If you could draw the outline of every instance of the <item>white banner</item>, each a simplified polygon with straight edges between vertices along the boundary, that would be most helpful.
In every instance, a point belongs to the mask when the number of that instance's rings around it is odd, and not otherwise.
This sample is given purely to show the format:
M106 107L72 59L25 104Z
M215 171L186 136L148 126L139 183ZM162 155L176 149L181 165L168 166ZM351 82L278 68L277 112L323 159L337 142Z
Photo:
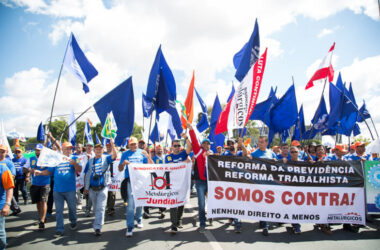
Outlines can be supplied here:
M129 164L129 171L131 182L133 196L136 207L143 206L171 208L185 205L188 202L190 194L190 188L192 164L191 163L181 162L183 163L169 164Z
M116 191L120 190L121 184L124 178L124 171L121 171L121 173L118 169L118 166L120 162L120 157L113 162L113 173L111 177L111 181L109 185L109 191Z
M50 149L46 147L42 147L44 148L42 149L39 157L37 162L37 166L46 167L55 167L69 159L69 157L63 155L56 151Z

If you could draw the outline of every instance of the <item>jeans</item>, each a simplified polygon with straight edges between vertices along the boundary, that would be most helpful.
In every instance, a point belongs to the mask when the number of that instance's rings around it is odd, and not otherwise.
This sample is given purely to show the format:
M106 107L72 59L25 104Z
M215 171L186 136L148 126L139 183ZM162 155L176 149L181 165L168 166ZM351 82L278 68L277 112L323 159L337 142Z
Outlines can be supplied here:
M110 191L108 192L107 205L107 212L114 212L115 210L115 206L116 196L116 192L114 191Z
M54 179L55 178L51 177L50 186L50 191L48 196L47 205L47 212L48 214L52 214L53 210L54 199L53 196L54 183Z
M173 226L178 227L182 218L184 210L184 206L178 206L180 207L170 208L170 217L172 225Z
M132 190L130 180L128 179L126 187L127 191L127 204L128 202L126 209L126 225L128 230L133 230L134 226L135 212L135 205L132 193ZM137 207L136 210L136 218L137 222L141 222L142 218L142 207Z
M5 217L1 216L0 217L0 250L5 249L6 245L6 239L5 222Z
M74 191L64 192L60 192L54 191L53 194L55 203L56 211L56 231L59 232L63 232L64 230L64 219L63 215L64 205L64 201L66 201L68 207L70 224L73 224L77 222L76 203L76 192Z
M80 190L76 190L76 204L78 205L82 205L83 194L81 193L84 192Z
M93 225L94 230L95 229L101 229L103 224L104 224L104 216L107 198L108 191L108 187L104 187L104 188L98 191L94 191L91 187L89 191L89 196L92 202L93 208L94 214L95 212L95 217Z
M207 191L207 181L205 180L196 180L195 186L196 186L198 201L198 211L199 215L200 227L205 227L206 225L205 206L205 199Z
M19 202L18 195L19 197L19 191L21 191L25 203L28 199L28 195L25 183L25 179L15 179L14 198L15 196L16 201Z

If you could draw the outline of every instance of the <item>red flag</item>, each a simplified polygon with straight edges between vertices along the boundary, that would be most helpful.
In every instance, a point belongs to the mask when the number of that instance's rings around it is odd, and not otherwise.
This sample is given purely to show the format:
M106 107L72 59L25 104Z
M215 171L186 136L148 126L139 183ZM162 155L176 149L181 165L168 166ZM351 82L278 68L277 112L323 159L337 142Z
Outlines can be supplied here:
M314 81L322 80L326 78L327 77L330 82L333 80L334 72L333 68L331 64L332 56L335 45L335 42L334 42L329 51L327 56L323 59L317 70L306 85L305 89L308 89L314 86Z
M253 111L257 101L266 64L267 48L263 55L256 62L250 70L242 81L234 95L230 100L225 108L221 113L218 120L215 130L215 135L226 131L229 129L240 129L244 128L250 117Z
M185 130L187 127L187 122L192 123L193 119L193 102L194 84L194 70L192 78L188 91L187 96L184 103L185 109L185 113L187 117L187 121L186 120L186 119L182 114L181 117L182 126Z

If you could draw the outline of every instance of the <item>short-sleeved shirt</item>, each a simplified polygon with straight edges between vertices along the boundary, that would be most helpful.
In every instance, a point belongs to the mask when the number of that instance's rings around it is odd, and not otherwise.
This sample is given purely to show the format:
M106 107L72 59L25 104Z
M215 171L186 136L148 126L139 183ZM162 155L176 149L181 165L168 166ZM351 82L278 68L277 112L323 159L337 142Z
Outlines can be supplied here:
M122 154L120 162L121 164L125 160L129 161L131 163L148 163L148 158L143 154L141 149L136 149L136 151L134 151L128 150ZM126 165L125 168L125 178L129 178L129 174L128 165Z
M2 161L0 161L0 165L2 165L8 168L13 176L17 175L16 174L16 170L14 164L11 160L5 159Z
M372 156L369 154L365 154L361 157L359 156L355 153L353 154L347 155L344 157L347 161L351 161L360 160L362 159L362 157L366 160L372 160Z
M339 157L335 154L331 154L327 156L327 160L332 161L341 161L344 159L339 159Z
M16 179L25 179L25 176L22 170L27 161L28 160L24 157L18 158L16 157L12 159L12 161L14 165L16 172Z
M222 155L227 156L243 156L243 152L240 150L241 151L237 151L236 155L232 154L230 150L226 150L226 151L222 153Z
M50 167L49 170L54 177L54 188L53 190L57 192L66 192L75 191L76 189L76 176L75 167L68 161L61 163L56 167ZM75 156L73 154L70 158L74 160L79 164L79 159Z
M154 160L152 161L156 164L162 164L164 161L164 157L162 157L155 155L152 160Z
M257 149L253 152L251 154L252 157L255 158L272 159L277 159L276 154L272 151L267 149L264 151L263 151L258 148L259 149Z
M50 184L50 178L49 174L48 176L41 175L37 176L33 175L32 178L32 185L39 186L45 186ZM30 168L37 170L43 171L49 168L46 167L43 167L37 166L37 161L38 161L37 157L34 156L29 159L28 160L24 167L26 168Z
M177 163L185 161L187 159L188 155L186 152L186 150L184 150L182 151L177 154L172 153L166 156L165 159L165 163Z
M282 154L279 154L276 156L278 160L282 160L284 158ZM289 152L286 158L287 160L291 160L291 157Z
M7 164L1 164L3 161L0 162L0 175L1 179L0 192L0 209L2 209L6 201L6 190L11 189L9 188L14 188L14 183L12 175L9 169L6 165Z

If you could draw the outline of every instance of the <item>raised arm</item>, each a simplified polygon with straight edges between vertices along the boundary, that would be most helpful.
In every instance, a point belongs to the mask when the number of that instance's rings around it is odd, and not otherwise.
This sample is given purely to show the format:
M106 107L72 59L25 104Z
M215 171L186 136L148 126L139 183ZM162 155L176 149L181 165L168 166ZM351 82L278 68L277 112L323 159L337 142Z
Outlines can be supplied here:
M191 139L191 143L194 154L196 155L200 152L201 148L199 144L198 140L191 124L189 123L187 123L187 125L189 129L189 134Z

